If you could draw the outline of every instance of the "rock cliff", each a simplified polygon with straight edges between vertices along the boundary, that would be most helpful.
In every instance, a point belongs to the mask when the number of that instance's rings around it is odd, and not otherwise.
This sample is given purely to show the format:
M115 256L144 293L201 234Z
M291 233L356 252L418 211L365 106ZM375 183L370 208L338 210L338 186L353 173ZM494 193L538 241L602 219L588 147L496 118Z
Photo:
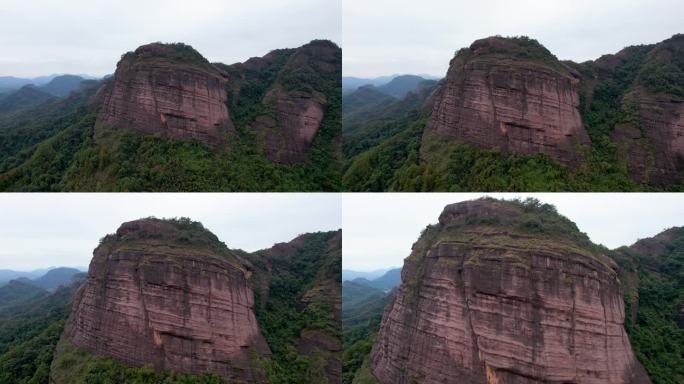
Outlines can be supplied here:
M684 169L684 83L684 35L677 35L651 47L636 67L633 59L629 61L628 48L615 55L607 55L598 60L597 65L614 70L632 65L634 79L629 86L628 90L620 99L621 110L633 111L634 119L619 122L614 128L610 137L621 152L623 160L628 164L631 176L636 181L653 185L662 186L675 184L681 180L680 172ZM599 80L606 76L599 73L596 76Z
M524 38L509 38L491 37L476 41L468 48L460 50L452 60L445 81L438 91L424 135L421 156L429 160L431 156L439 152L433 147L443 145L445 139L486 148L493 148L518 154L531 155L542 153L563 164L576 164L582 160L579 146L591 143L583 125L579 110L579 74L560 62L543 47L535 41Z
M104 97L102 108L97 121L98 129L109 128L129 129L143 133L167 138L187 140L194 139L211 146L217 146L227 143L227 133L234 130L227 108L226 82L220 72L191 47L181 44L169 44L153 43L139 48L122 56L114 75L114 80Z
M272 161L286 164L303 163L308 157L309 149L318 132L329 108L339 108L340 101L341 49L329 41L313 41L294 51L285 63L274 83L265 95L262 104L268 106L269 112L258 116L253 125L254 130L262 137L267 155Z
M624 309L621 286L613 262L567 219L557 214L553 207L535 202L510 202L485 199L446 206L439 218L439 223L428 227L415 244L402 269L402 283L384 314L379 335L371 353L371 371L381 383L507 383L634 383L650 383L648 376L633 354L628 337L623 327Z
M270 355L270 350L259 330L253 308L254 302L253 293L248 280L249 274L239 257L199 224L184 220L166 221L155 219L143 219L122 224L116 234L108 235L94 251L86 282L75 296L63 338L74 345L96 355L108 356L134 366L153 365L156 369L190 373L215 372L232 382L243 383L263 382L265 377L253 356Z

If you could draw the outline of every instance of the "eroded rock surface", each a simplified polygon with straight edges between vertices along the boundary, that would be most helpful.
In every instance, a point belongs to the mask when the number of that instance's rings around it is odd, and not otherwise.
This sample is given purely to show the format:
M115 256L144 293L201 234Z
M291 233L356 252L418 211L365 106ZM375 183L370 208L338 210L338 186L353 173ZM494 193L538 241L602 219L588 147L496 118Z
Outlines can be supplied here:
M585 90L585 109L593 108L592 103L598 96L600 100L594 112L612 103L613 110L603 118L609 121L618 118L610 133L610 138L616 147L619 161L627 165L631 178L637 182L661 187L675 185L681 181L681 172L684 167L684 87L680 79L684 69L684 35L679 34L656 44L627 47L616 54L605 55L594 61L583 63L579 67L583 72L583 82Z
M215 147L227 143L227 133L234 130L226 103L227 96L226 82L221 73L190 47L182 45L169 45L153 42L123 56L117 67L113 83L104 97L102 109L98 117L98 125L99 129L108 128L128 129L147 134L168 138L185 140L196 139L205 144Z
M255 130L264 137L266 153L269 159L275 162L287 164L301 163L307 160L311 145L318 132L330 103L340 103L339 95L331 95L330 92L339 93L341 85L337 84L341 75L341 51L336 45L328 41L313 41L296 50L289 58L276 82L264 99L265 105L271 105L275 113L258 117L254 125Z
M563 164L574 164L582 160L578 146L589 144L589 138L583 126L579 110L579 75L558 61L540 45L528 49L541 50L531 53L529 57L520 54L524 51L520 43L512 39L493 37L476 41L467 49L460 51L452 60L444 83L433 101L432 113L423 138L423 156L429 159L434 146L430 142L439 142L448 139L485 148L494 148L518 154L531 155L542 153Z
M621 287L611 259L599 253L571 222L551 212L547 223L544 214L530 216L526 208L512 203L490 200L480 200L447 206L440 217L439 224L429 227L415 244L402 269L402 282L393 301L385 310L379 335L371 354L371 370L382 384L419 383L509 384L556 383L596 384L613 383L651 383L644 370L635 358L623 326L624 308ZM530 228L552 224L563 229L550 235Z
M86 282L76 294L64 335L71 343L94 354L112 357L134 366L152 364L156 369L192 373L215 372L232 382L243 383L262 382L265 377L253 356L266 355L271 353L259 330L253 309L254 301L252 290L247 280L248 274L237 258L210 233L204 229L186 229L176 223L154 219L145 219L122 224L115 235L108 235L95 251Z

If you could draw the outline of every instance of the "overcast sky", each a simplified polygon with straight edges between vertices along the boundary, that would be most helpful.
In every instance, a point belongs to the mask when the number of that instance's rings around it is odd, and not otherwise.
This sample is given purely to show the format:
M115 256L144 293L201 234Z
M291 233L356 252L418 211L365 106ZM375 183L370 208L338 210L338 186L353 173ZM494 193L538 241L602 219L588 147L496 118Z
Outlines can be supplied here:
M211 61L229 64L242 61L254 56L262 56L274 49L299 47L313 39L329 39L341 44L341 0L125 0L70 0L66 1L46 0L1 0L0 8L0 76L30 77L58 73L73 73L100 76L111 73L122 54L150 42L183 42L191 45Z
M445 75L449 61L458 49L469 46L474 40L493 35L527 35L538 40L559 58L583 61L597 58L603 54L615 53L625 46L659 42L675 34L684 32L684 2L680 0L586 0L561 1L547 0L420 0L395 0L390 3L383 0L344 0L343 7L343 70L345 76L372 77L397 73L431 74L441 77Z
M237 193L223 194L5 194L0 194L0 210L2 217L0 224L0 269L29 270L53 266L88 266L94 249L103 235L115 232L121 223L148 216L165 217L187 217L201 222L229 247L253 251L270 247L275 243L290 241L298 235L307 232L334 230L341 228L341 197L336 194L241 194Z
M369 271L402 265L405 257L409 256L412 245L418 238L425 225L437 223L439 215L447 204L478 198L485 195L498 198L535 197L543 202L555 205L559 212L576 223L580 231L587 233L593 241L611 248L632 244L640 238L651 237L670 227L684 225L684 194L636 194L580 194L549 193L543 194L444 194L438 193L406 194L363 194L356 193L343 195L343 268L361 271Z

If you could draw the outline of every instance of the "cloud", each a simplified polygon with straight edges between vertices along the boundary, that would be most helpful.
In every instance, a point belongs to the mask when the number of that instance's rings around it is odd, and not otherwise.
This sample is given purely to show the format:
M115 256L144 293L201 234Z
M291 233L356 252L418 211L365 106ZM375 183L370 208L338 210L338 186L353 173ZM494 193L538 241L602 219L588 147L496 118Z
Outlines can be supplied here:
M379 0L345 0L343 4L344 62L344 74L348 76L376 76L397 73L426 73L438 76L444 76L455 51L471 44L474 40L493 35L513 36L527 35L538 40L561 59L583 61L596 58L603 54L615 53L626 46L658 42L682 31L681 18L684 3L678 0L655 0L651 1L629 0L580 0L569 2L541 0L500 0L462 1L426 0L422 1L394 0L389 7L387 2Z
M313 39L322 38L341 43L341 8L326 0L255 0L249 1L227 0L197 0L190 2L183 0L76 0L64 1L42 0L3 0L0 7L0 75L35 76L57 73L84 73L101 76L113 72L121 54L150 42L183 42L191 45L211 61L229 64L242 61L254 56L262 56L274 49L300 46Z
M0 212L4 212L0 225L0 269L27 270L52 266L87 266L99 239L109 233L114 233L121 223L148 216L163 217L187 217L201 222L230 247L253 251L270 247L277 242L287 242L301 233L341 229L341 196L333 194L242 194L238 193L222 194L158 194L0 194Z
M505 194L462 193L362 194L355 193L343 195L343 268L348 269L369 271L403 264L403 259L410 254L412 244L416 241L425 225L436 223L440 213L447 204L489 196L505 199L535 197L544 202L556 205L559 212L575 222L593 241L611 248L632 244L640 238L650 237L672 226L684 226L684 195L676 193L671 194L603 193L583 194L573 193Z

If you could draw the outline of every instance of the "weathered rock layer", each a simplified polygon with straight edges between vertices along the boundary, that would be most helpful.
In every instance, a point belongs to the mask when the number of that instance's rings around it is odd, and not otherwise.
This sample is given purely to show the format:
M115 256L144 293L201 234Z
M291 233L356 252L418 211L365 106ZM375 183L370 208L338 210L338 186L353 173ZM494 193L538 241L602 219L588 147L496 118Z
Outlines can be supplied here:
M445 138L485 148L494 148L518 154L531 155L542 153L563 164L573 164L582 160L578 146L590 143L588 136L584 129L579 111L579 75L559 62L547 52L549 57L536 58L518 57L522 49L514 40L494 37L476 41L467 49L460 52L452 59L445 82L438 91L423 140L425 149L430 149L429 140L441 141ZM424 152L423 156L429 159L430 151Z
M98 117L98 126L129 129L151 135L184 140L196 139L210 146L217 146L226 142L225 134L233 129L226 103L226 82L215 69L200 56L188 58L181 56L178 50L193 50L188 46L179 47L157 43L139 47L135 52L126 54L118 64L113 83L104 98L102 109Z
M73 344L95 354L113 357L134 366L152 364L156 369L192 373L215 372L232 382L247 383L263 381L264 376L251 354L264 355L270 354L269 348L260 333L253 310L254 297L247 280L247 274L236 257L220 246L212 234L202 234L202 242L197 242L176 224L154 219L146 219L123 224L115 235L108 236L94 252L86 283L76 294L64 336Z
M384 314L379 335L371 354L371 370L381 383L470 383L474 384L591 383L650 383L647 375L635 358L623 326L624 310L621 287L610 259L591 249L581 238L575 227L572 236L551 236L527 228L535 226L522 206L500 201L481 200L447 206L436 226L430 226L416 243L402 270L402 284Z
M313 41L296 50L288 59L274 85L265 97L263 103L272 107L274 113L258 116L253 128L264 137L266 153L269 159L275 162L287 164L303 163L308 157L309 150L331 103L341 103L331 92L338 93L341 85L337 84L331 88L329 83L338 83L341 73L341 51L336 45L328 41Z

